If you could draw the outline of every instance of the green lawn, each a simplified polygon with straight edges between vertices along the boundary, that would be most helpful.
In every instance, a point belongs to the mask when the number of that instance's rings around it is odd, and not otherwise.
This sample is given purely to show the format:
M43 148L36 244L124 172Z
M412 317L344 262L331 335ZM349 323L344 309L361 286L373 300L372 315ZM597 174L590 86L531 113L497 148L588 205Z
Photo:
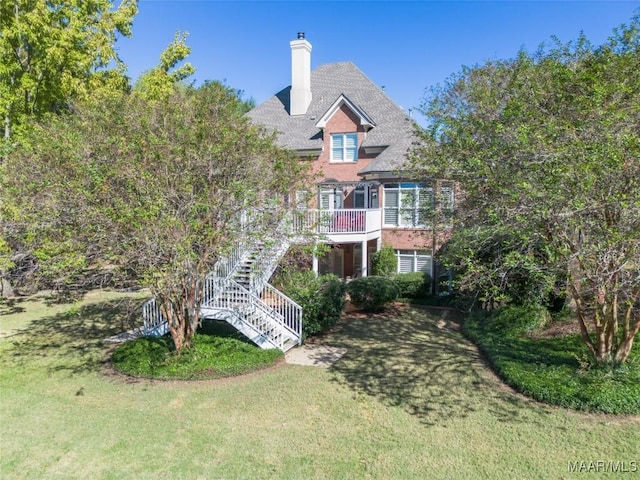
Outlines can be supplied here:
M625 462L627 469L640 460L640 418L589 415L538 404L511 393L484 367L475 348L462 337L446 311L409 308L388 315L344 317L334 332L321 341L348 349L347 355L331 369L282 365L246 376L220 380L191 382L131 380L112 374L107 363L110 346L102 340L137 321L140 298L93 292L86 307L80 304L43 306L41 301L17 302L0 310L0 478L7 479L146 479L237 479L360 479L578 478L585 475L569 472L568 462Z

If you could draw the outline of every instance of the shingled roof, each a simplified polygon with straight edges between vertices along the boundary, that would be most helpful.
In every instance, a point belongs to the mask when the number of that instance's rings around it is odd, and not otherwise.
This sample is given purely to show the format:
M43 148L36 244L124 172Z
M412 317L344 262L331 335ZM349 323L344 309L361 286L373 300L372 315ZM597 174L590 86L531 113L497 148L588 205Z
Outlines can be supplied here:
M360 175L382 172L390 172L401 168L413 138L414 124L401 108L392 101L351 62L339 62L320 66L311 72L311 85L312 99L305 115L289 116L290 92L291 87L287 87L248 113L253 122L258 123L278 132L278 141L281 146L302 152L321 150L323 142L321 129L316 126L317 122L342 95L359 108L375 125L367 134L362 146L366 148L381 147L385 149L361 171Z

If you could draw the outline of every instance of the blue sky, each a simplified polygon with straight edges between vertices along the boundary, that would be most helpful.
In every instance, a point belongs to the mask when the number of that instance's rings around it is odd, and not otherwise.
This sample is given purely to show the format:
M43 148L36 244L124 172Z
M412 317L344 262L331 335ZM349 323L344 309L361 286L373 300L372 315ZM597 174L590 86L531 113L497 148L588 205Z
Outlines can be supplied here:
M290 58L289 41L295 38L298 31L304 31L312 47L312 68L331 62L352 61L376 84L384 87L390 98L405 109L418 107L428 87L441 83L464 66L476 65L488 59L513 57L520 48L534 50L555 35L563 42L576 39L581 31L596 45L604 42L616 26L629 21L634 11L640 7L640 1L549 1L527 2L513 1L491 2L487 1L445 2L423 1L241 1L141 0L133 28L133 38L118 39L119 56L126 62L132 79L158 63L159 55L178 30L189 32L187 43L192 49L190 60L197 70L193 78L198 84L205 80L221 80L230 86L245 91L245 98L253 97L259 104L290 83Z

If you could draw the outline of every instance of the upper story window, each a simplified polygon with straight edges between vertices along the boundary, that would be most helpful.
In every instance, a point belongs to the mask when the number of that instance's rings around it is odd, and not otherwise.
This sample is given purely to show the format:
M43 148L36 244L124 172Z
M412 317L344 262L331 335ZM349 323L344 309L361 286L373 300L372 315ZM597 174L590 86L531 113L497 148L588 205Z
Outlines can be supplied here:
M358 137L357 133L342 133L338 134L331 134L331 156L330 161L335 162L353 162L357 161L358 143Z
M343 209L344 205L344 200L343 195L341 189L322 189L319 193L319 205L321 210L336 210Z
M440 188L440 213L442 221L447 224L451 224L453 217L455 209L455 187L453 183L449 182L443 182Z
M426 226L430 213L433 209L433 189L422 183L404 182L406 183L384 184L384 226L419 227Z
M362 209L366 208L365 193L365 186L359 186L354 189L353 196L354 194L353 201L353 207L357 209Z

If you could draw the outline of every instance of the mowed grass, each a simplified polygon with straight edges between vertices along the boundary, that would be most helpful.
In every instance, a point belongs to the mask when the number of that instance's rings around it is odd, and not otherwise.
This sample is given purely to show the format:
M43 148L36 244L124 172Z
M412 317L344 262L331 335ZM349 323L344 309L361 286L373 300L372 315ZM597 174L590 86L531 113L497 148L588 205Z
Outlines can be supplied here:
M40 301L21 301L0 316L0 478L7 479L154 479L158 478L203 479L343 479L376 478L384 479L575 478L581 474L569 472L569 462L637 462L640 449L640 418L583 414L539 404L512 393L487 370L474 347L458 333L458 319L449 311L405 307L377 316L345 315L334 331L319 341L349 350L343 359L330 369L282 364L270 369L231 379L189 382L134 380L114 374L108 363L111 346L104 339L138 322L140 298L95 292L82 303L45 308ZM619 478L600 472L597 477Z

